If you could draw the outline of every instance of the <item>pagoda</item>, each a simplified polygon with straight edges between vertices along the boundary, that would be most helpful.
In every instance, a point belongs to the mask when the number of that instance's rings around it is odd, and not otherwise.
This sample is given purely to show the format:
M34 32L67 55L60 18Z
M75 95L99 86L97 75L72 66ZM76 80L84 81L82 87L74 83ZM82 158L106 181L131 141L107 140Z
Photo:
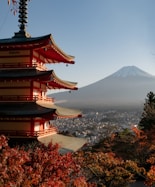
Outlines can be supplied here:
M37 138L48 134L57 133L56 129L51 122L58 118L73 118L81 116L81 112L74 110L62 108L54 104L54 98L48 98L46 94L48 90L57 89L77 90L77 83L63 80L56 76L54 70L50 70L45 66L48 64L63 63L70 64L74 64L74 57L66 54L57 46L51 34L38 37L32 37L26 32L27 16L27 0L19 0L19 13L18 17L19 27L19 32L16 32L12 38L0 39L0 134L3 134L11 138Z

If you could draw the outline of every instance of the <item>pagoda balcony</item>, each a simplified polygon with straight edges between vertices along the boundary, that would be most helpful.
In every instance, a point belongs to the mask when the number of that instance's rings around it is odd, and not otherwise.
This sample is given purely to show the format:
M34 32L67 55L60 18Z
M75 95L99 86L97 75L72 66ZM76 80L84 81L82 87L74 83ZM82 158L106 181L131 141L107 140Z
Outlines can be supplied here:
M56 134L58 132L57 129L58 128L52 127L51 128L39 131L32 131L16 130L0 130L0 134L2 134L6 136L12 138L10 137L14 137L29 138L35 138L51 134Z
M18 102L23 101L29 101L27 102L32 101L36 101L41 100L39 101L53 102L54 104L54 98L44 97L35 96L23 95L25 96L21 95L16 96L18 95L1 95L0 97L0 101L7 102L7 101L10 102L10 101L15 102L20 101Z
M42 65L39 63L31 63L33 64L27 63L0 63L0 67L1 69L4 68L2 69L11 68L36 68L40 70L47 70L47 68L43 65Z

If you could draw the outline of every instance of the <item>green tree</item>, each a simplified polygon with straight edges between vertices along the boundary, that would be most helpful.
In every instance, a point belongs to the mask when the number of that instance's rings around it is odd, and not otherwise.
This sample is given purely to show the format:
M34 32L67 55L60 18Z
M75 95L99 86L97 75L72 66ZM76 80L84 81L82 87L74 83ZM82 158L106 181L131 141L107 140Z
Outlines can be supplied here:
M153 92L149 92L147 95L147 98L145 100L144 109L142 115L142 117L139 123L139 128L143 129L145 131L149 130L153 128L155 128L155 94Z

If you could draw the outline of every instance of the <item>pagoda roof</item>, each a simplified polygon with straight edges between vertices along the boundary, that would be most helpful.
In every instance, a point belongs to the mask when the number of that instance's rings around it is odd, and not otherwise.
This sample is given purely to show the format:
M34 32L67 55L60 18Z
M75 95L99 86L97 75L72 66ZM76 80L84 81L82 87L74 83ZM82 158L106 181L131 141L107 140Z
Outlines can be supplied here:
M37 37L15 37L4 39L0 39L0 50L11 50L28 49L32 49L40 54L45 58L47 63L57 63L62 62L72 64L74 64L74 57L69 55L65 53L58 47L53 38L51 34L48 35Z
M55 72L53 71L55 70L52 71L51 80L47 82L47 84L48 88L53 89L60 89L60 88L64 89L77 90L78 88L76 87L77 83L78 82L71 82L63 80L56 76Z
M71 118L80 117L82 116L82 112L79 110L72 109L68 108L66 108L56 105L53 103L44 101L38 100L36 103L41 106L44 107L49 108L53 108L57 110L55 112L58 118Z
M51 76L52 72L52 70L46 71L40 71L34 68L30 68L26 69L27 68L22 68L20 69L0 69L0 80L3 79L1 80L8 79L10 80L15 79L36 79L49 80Z
M35 101L37 102L31 101L33 102L0 102L0 117L39 117L51 118L55 116L56 116L59 118L71 118L80 117L82 116L81 111L77 110L70 109L58 106L49 102L39 101Z
M59 146L59 151L61 154L65 154L69 152L73 152L77 151L83 147L87 142L87 139L85 138L83 138L68 136L60 134L51 134L53 135L40 136L37 138L39 141L40 142L47 146L52 142L54 144L59 144L60 148Z
M25 79L38 80L38 79L43 82L46 83L49 89L64 89L77 90L77 86L76 88L77 83L75 82L71 82L63 80L57 77L54 71L55 70L50 70L42 71L38 70L35 68L20 68L18 69L0 69L0 80L11 80L20 79L21 80Z
M46 108L39 105L34 102L1 102L0 105L0 117L44 117L51 116L51 119L55 112L55 109L53 108Z

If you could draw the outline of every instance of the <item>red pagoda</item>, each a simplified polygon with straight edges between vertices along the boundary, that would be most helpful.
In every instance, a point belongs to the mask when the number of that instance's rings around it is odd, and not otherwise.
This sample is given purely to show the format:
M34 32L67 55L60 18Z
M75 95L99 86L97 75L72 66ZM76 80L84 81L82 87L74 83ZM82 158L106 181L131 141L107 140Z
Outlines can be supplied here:
M0 133L10 137L21 138L37 138L49 134L56 133L56 128L52 126L51 121L57 118L72 118L81 116L81 112L62 108L54 105L54 100L46 96L48 89L61 89L77 90L76 83L62 80L56 76L54 70L47 70L46 64L62 63L70 64L74 64L74 57L66 54L56 45L51 35L47 35L39 37L31 37L26 31L25 26L27 22L27 0L20 0L19 5L19 32L15 33L12 38L4 39L0 39Z

